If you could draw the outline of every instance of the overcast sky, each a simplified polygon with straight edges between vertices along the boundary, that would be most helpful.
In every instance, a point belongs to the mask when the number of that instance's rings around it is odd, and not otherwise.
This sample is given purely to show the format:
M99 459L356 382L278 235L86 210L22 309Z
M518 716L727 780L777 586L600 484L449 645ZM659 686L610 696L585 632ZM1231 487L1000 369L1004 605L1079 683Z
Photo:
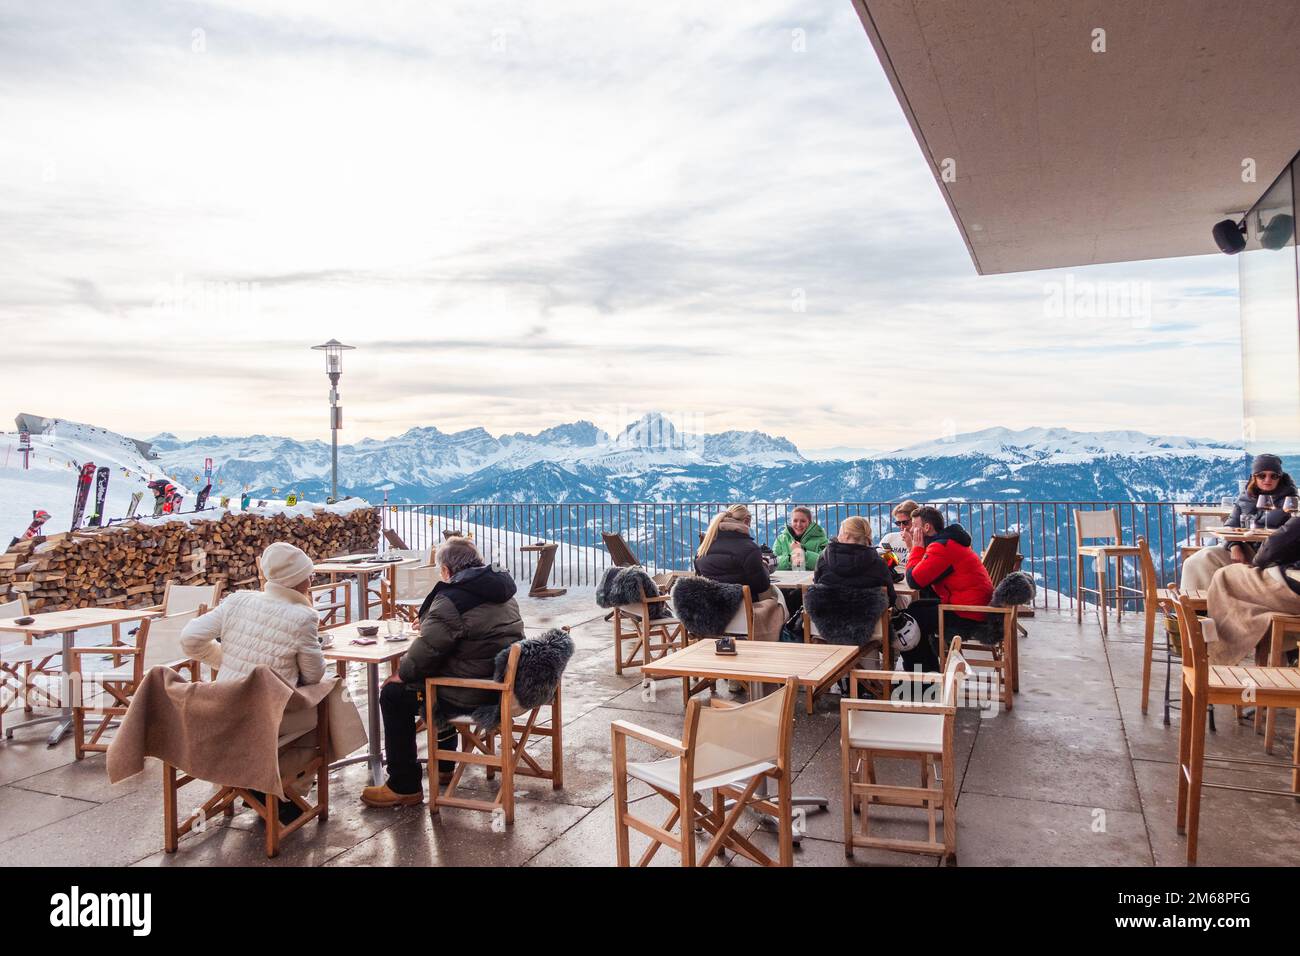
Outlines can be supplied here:
M883 448L991 426L1055 425L1236 438L1242 429L1236 262L1223 256L979 278L849 0L726 3L406 2L110 0L94 3L4 0L0 4L0 305L4 347L0 415L24 411L91 422L136 436L268 433L327 438L323 359L307 347L334 336L359 347L344 360L345 441L392 435L417 424L513 433L586 417L609 429L645 409L658 408L696 428L761 428L808 448L837 445ZM1149 283L1150 310L1137 320L1052 317L1052 288L1072 283Z

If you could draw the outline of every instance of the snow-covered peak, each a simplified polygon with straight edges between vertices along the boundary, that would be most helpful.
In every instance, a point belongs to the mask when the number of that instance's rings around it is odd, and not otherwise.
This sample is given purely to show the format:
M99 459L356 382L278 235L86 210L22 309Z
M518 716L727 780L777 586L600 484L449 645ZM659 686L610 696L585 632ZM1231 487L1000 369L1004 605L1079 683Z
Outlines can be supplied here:
M1182 437L1161 437L1130 430L1094 432L1083 432L1062 428L1034 427L1016 430L999 426L978 431L949 436L873 456L879 459L907 459L970 456L976 455L1007 462L1024 462L1050 460L1057 463L1082 462L1112 456L1135 458L1167 456L1234 459L1244 454L1242 447L1229 443Z

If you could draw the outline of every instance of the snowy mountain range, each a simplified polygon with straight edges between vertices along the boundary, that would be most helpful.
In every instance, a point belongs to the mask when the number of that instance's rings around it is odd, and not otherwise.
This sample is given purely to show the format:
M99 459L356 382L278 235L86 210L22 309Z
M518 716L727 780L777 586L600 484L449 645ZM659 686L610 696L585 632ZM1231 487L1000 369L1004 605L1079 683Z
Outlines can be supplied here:
M584 420L532 433L493 436L480 427L450 434L433 427L414 428L394 438L363 441L339 448L340 492L400 502L588 501L895 500L900 498L988 500L1209 500L1234 492L1247 464L1243 450L1228 443L1179 437L1156 437L1133 431L1079 432L1061 428L987 429L851 459L805 457L792 442L757 430L698 435L681 432L665 416L651 412L613 436ZM318 501L328 494L330 450L326 443L269 436L209 437L185 442L165 433L152 439L162 469L191 485L210 456L223 486L265 497L294 490Z

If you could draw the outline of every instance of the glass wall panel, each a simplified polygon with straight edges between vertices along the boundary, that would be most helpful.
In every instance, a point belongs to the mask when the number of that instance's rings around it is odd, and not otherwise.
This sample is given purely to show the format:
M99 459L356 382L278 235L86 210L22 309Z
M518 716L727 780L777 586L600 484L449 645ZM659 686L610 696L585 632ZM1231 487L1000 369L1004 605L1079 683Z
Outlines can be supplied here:
M1272 452L1284 455L1300 456L1300 300L1298 296L1294 182L1296 161L1272 185L1246 217L1248 246L1238 257L1242 334L1242 357L1245 443L1248 453Z

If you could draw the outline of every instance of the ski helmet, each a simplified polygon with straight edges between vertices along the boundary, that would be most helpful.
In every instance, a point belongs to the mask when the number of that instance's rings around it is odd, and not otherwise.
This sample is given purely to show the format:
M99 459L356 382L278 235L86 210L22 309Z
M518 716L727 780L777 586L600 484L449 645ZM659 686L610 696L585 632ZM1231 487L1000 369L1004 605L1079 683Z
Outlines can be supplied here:
M33 511L33 522L45 522L51 517L50 513L44 510L38 509Z
M912 615L901 611L893 615L892 622L894 633L892 644L895 651L901 652L914 650L920 643L922 635L920 626Z

